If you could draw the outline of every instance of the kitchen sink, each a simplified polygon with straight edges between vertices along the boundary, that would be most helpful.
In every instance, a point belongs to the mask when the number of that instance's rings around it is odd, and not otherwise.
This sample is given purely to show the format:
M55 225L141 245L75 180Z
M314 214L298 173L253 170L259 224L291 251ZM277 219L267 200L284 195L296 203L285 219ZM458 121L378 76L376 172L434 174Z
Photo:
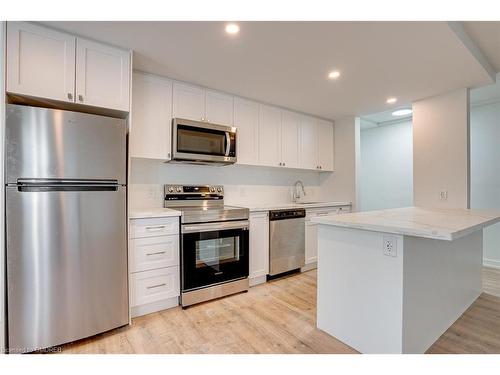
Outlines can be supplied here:
M317 201L312 201L308 202L295 202L295 204L303 205L312 204L324 203L325 202Z

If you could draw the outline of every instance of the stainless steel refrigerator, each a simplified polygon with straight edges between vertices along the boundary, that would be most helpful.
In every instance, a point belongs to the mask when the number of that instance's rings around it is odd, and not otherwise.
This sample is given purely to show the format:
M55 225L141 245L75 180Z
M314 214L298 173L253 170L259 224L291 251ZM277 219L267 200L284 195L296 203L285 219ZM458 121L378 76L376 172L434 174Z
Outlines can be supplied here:
M6 227L8 347L10 352L28 352L54 346L86 337L127 324L129 320L127 262L126 177L126 124L124 120L82 113L18 105L8 105L6 111L6 145L5 150L6 198Z

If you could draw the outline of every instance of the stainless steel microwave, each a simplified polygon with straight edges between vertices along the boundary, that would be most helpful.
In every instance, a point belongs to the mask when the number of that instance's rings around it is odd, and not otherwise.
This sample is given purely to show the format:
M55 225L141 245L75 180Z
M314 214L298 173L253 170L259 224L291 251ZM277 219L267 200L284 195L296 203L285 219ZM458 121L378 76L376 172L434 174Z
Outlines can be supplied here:
M225 165L235 163L237 159L236 154L236 128L222 125L179 118L174 118L172 129L172 161L199 164L214 164Z

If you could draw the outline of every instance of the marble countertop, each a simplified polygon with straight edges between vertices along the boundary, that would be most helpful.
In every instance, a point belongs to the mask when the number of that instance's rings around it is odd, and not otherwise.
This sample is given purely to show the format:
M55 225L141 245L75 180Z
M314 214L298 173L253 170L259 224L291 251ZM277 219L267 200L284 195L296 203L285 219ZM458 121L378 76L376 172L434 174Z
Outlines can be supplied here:
M167 217L173 217L180 216L182 212L167 208L131 208L129 215L130 219L144 218Z
M349 213L341 215L316 217L312 218L312 222L339 227L349 228L396 234L451 241L493 224L500 222L500 211L471 210L463 209L442 209L415 207L402 208L354 213Z
M261 204L242 204L232 203L229 205L248 208L251 212L264 211L295 208L306 208L304 209L331 207L350 206L352 202L345 202L332 201L328 202L316 202L306 203L308 202L301 203L297 203L289 202L291 203Z

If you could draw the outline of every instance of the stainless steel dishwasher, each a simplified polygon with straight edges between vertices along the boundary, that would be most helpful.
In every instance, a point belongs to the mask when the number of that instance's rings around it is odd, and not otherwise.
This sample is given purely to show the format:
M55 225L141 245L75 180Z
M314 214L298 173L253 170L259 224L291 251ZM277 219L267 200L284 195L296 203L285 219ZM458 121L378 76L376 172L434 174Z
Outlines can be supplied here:
M270 240L270 266L269 275L273 276L300 268L304 266L305 258L305 209L286 209L284 210L272 210L269 214L270 232L269 236Z

